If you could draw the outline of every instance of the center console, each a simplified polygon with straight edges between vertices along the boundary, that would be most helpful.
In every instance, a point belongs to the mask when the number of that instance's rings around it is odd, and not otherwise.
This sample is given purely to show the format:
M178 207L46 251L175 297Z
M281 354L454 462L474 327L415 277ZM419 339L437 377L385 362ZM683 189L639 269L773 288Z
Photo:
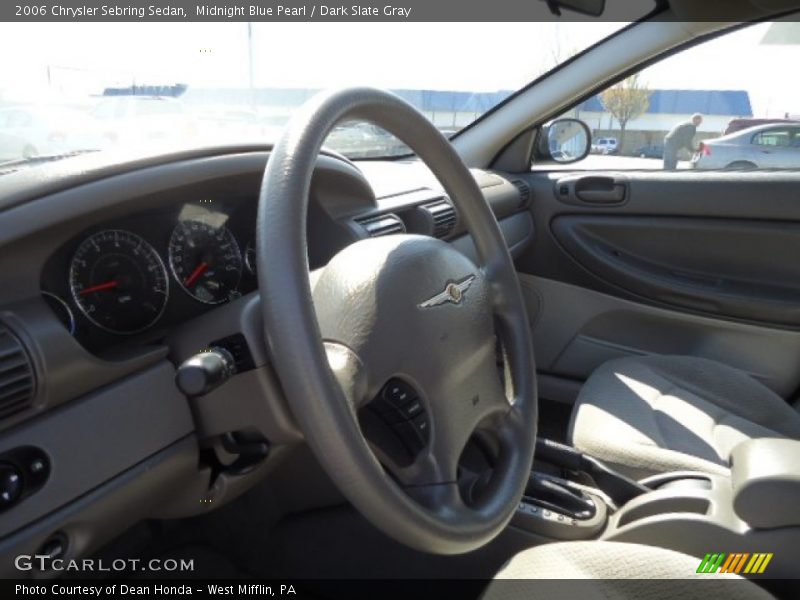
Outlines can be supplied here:
M536 536L555 540L600 539L660 546L699 557L698 565L706 555L724 555L732 560L726 564L721 557L718 566L743 575L753 573L765 578L786 578L797 577L796 551L800 541L800 441L766 438L744 442L733 450L730 477L687 471L661 474L636 482L571 448L545 440L537 440L537 464L547 464L560 474L532 472L524 497L511 524Z

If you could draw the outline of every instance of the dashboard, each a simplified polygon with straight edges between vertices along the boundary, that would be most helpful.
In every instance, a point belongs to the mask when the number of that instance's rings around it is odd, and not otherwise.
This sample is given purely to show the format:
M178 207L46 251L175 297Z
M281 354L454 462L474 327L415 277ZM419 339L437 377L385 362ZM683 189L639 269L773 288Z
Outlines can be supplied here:
M13 563L13 555L38 553L43 546L61 540L70 557L85 556L141 519L193 516L227 503L263 479L302 438L271 365L271 353L261 321L260 293L279 294L281 290L259 290L257 266L253 259L259 189L270 148L259 145L186 149L155 156L85 156L0 176L0 464L22 483L0 505L0 566ZM426 168L415 161L353 162L325 151L319 156L310 187L307 220L307 251L311 282L338 251L363 238L404 232L439 237L473 258L476 252L451 200ZM501 172L472 172L497 217L512 255L532 243L534 230L526 187ZM236 359L236 373L223 385L205 396L188 398L176 387L177 366L213 345L226 347ZM231 470L229 458L237 439L254 439L271 449L264 461L246 470ZM282 260L281 248L270 248L271 260Z
M245 192L243 186L220 180L206 183L200 190L195 186L173 188L157 194L157 208L136 211L136 201L131 202L128 214L83 228L51 253L41 269L40 289L42 297L63 327L85 348L97 355L159 343L177 326L227 303L233 302L257 289L255 255L256 185ZM348 198L340 198L349 191L328 185L315 191L309 211L309 268L321 268L334 254L348 244L366 236L406 232L427 234L451 240L461 233L455 208L433 181L417 180L419 187L408 190L401 185L393 188L378 164L365 165L386 188L382 198L376 198L368 188L353 189ZM506 182L495 175L479 172L486 190ZM516 189L509 185L500 198L511 197L512 206L517 207Z

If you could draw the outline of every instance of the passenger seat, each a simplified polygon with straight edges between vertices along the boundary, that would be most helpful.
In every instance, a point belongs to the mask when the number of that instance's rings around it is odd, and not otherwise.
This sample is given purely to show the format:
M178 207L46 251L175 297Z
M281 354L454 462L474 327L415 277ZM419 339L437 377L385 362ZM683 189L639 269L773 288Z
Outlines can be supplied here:
M618 359L604 364L591 375L582 389L573 411L568 434L574 447L603 461L631 477L638 478L669 471L691 470L725 475L729 474L731 450L739 443L752 438L781 437L800 439L800 414L783 399L744 372L711 360L686 356L649 356Z

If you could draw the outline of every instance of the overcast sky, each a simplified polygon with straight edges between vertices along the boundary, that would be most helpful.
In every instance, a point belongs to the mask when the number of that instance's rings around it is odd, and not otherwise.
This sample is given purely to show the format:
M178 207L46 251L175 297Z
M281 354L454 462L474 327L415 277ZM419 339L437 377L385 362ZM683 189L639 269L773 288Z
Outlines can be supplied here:
M619 23L434 23L254 23L253 32L254 82L255 86L316 88L364 84L397 89L412 88L478 91L512 90L519 88L570 54L595 42L623 26ZM246 87L248 83L248 55L247 24L241 23L67 23L7 24L0 24L0 51L6 58L0 65L0 90L8 97L40 96L46 87L49 66L51 89L74 95L101 92L103 87L116 85L185 83L195 87ZM800 46L767 46L760 44L768 23L735 33L669 59L645 71L644 78L652 89L744 89L750 92L755 112L762 115L800 114L800 84L795 65L800 64Z

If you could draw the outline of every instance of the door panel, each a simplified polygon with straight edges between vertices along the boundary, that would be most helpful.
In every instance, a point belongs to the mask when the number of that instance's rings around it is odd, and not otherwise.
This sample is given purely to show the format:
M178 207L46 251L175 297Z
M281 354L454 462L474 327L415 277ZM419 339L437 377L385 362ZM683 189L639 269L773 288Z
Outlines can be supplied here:
M521 274L520 281L531 315L537 367L542 373L578 381L585 380L595 369L608 360L621 357L651 354L671 354L699 356L716 360L744 370L781 395L788 396L800 385L800 332L727 321L649 306L557 281Z
M599 365L614 357L655 353L693 355L715 359L747 371L784 397L792 396L800 384L800 260L800 172L767 173L753 172L718 173L629 171L622 173L598 172L535 172L526 177L532 191L536 240L516 262L531 315L538 363L544 381L574 382L559 389L574 390ZM624 201L604 203L584 201L571 192L584 179L596 182L600 176L625 186ZM563 181L573 186L565 191Z
M795 326L800 325L800 261L785 259L790 256L800 256L800 223L784 223L737 220L622 216L570 215L557 217L552 223L553 236L579 264L609 283L663 304L752 321Z

